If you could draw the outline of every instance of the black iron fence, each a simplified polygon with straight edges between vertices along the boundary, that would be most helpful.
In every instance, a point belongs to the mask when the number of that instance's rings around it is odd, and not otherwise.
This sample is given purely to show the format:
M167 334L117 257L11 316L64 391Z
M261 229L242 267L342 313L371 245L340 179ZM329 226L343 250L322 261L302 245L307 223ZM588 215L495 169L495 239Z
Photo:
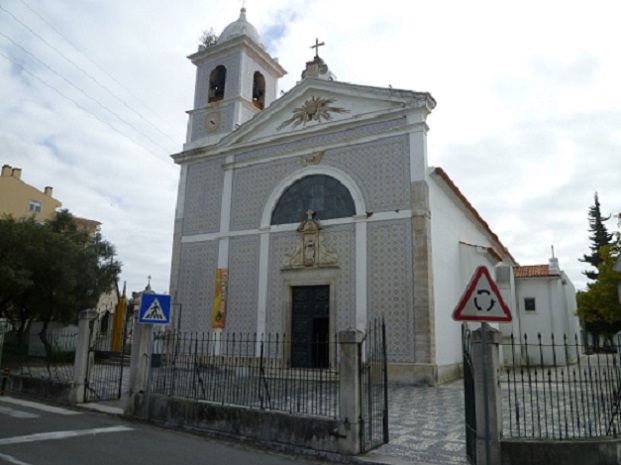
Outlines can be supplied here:
M155 336L149 390L154 393L176 397L299 414L336 418L338 414L339 382L338 378L336 337L325 340L305 341L316 356L310 358L312 366L299 366L292 358L292 342L287 336L276 334L263 335L240 333L171 333Z
M470 464L476 464L477 459L476 450L476 439L477 435L476 414L475 379L474 375L475 371L472 359L472 332L462 324L462 344L463 366L464 402L465 425L466 455Z
M367 451L386 443L389 441L388 433L388 404L387 381L386 338L385 324L383 320L376 319L370 325L363 344L364 352L361 362L360 374L361 380L361 421L361 441L363 451Z
M620 354L618 344L611 344L610 351L586 356L585 349L577 337L570 338L563 336L560 340L552 335L548 337L538 336L534 341L525 336L521 338L512 337L502 345L505 366L499 377L503 398L504 435L509 437L543 439L566 439L617 436L621 433L621 375L619 361Z
M119 351L113 351L112 334L93 334L93 326L91 326L91 340L89 346L85 384L85 401L99 401L120 399L129 388L129 357L123 340Z
M77 340L77 332L55 331L49 331L42 336L38 334L26 335L21 336L15 332L11 331L4 334L4 342L1 353L0 368L8 369L10 374L30 377L68 384L73 382L75 352Z

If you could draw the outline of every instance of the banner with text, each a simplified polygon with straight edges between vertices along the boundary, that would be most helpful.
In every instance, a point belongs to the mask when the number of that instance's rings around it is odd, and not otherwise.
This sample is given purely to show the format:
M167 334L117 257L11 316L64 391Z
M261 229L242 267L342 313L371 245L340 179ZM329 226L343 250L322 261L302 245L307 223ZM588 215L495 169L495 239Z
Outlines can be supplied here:
M225 326L228 278L228 269L222 268L216 269L216 280L214 300L211 325L213 329L223 329Z

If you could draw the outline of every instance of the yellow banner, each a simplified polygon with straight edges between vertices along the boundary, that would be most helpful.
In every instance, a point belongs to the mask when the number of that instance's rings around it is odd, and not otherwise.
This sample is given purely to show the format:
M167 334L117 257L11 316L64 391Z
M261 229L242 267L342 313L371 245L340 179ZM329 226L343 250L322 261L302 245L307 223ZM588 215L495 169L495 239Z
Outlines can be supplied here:
M216 269L216 282L214 300L211 325L213 329L223 329L225 326L228 278L228 269L222 268Z
M126 316L127 302L125 285L124 284L123 292L118 301L113 318L110 352L120 353L123 349L123 343L124 327Z

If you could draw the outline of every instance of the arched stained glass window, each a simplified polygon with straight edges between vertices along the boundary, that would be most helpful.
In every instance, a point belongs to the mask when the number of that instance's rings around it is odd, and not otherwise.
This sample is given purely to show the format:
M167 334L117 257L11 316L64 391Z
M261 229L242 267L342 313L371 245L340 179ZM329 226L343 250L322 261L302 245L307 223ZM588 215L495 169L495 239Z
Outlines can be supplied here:
M295 182L285 190L276 205L272 213L271 224L283 224L300 222L305 219L307 210L314 210L316 219L323 220L345 217L355 216L355 205L349 190L339 181L327 175L309 175Z

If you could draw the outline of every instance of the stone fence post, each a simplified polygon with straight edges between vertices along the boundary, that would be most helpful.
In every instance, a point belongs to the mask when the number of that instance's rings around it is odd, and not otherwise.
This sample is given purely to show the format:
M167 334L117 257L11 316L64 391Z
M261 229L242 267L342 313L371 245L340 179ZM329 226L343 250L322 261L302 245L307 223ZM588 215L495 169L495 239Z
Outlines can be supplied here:
M136 405L136 395L146 392L151 360L153 325L149 324L136 324L134 328L130 359L129 388L129 393L127 402L124 413L129 416L133 415Z
M473 331L472 336L471 357L474 374L476 419L476 447L477 465L501 465L500 442L502 434L502 409L500 388L498 382L498 375L500 366L499 357L499 344L501 340L501 332L491 327L484 322L481 328Z
M83 403L85 398L85 391L87 374L91 334L90 329L91 322L97 318L97 312L93 309L89 309L80 311L78 325L78 333L75 352L73 384L70 394L70 403Z
M358 330L351 329L339 332L338 336L340 355L339 380L340 385L339 398L339 426L340 450L343 454L354 455L361 453L361 395L360 376L361 350L364 333Z

